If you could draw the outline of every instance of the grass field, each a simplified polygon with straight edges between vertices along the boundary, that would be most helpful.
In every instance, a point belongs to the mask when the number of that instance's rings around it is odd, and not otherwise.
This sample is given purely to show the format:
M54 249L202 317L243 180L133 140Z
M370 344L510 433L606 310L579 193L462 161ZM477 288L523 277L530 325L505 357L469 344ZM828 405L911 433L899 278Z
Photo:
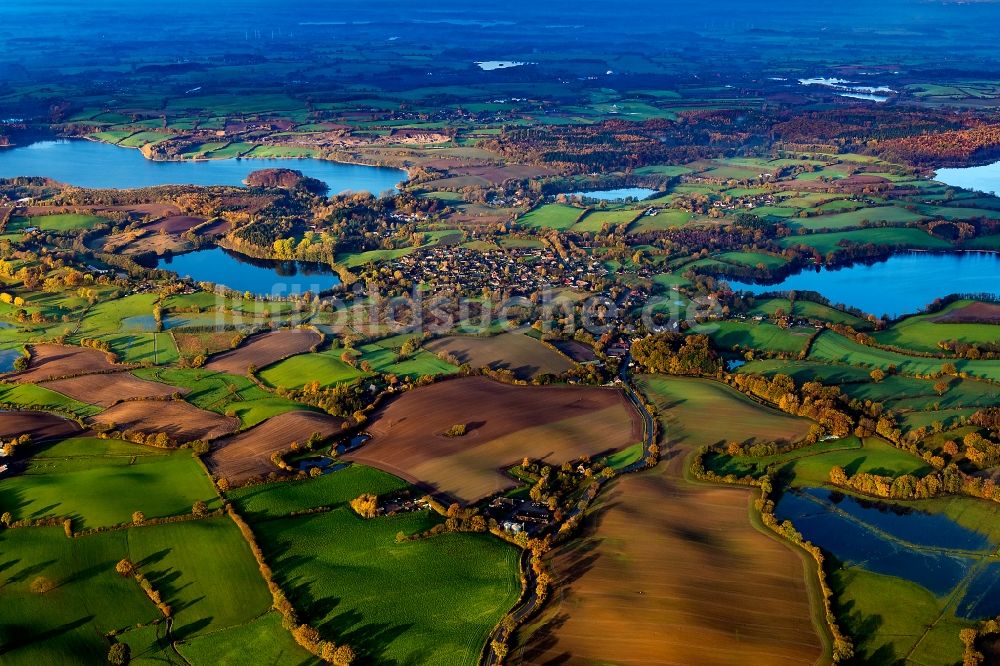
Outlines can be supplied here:
M79 401L45 387L32 384L12 384L0 383L0 402L9 403L20 409L50 411L78 418L84 418L95 415L101 411L101 407Z
M810 337L815 331L810 328L799 328L785 329L774 324L733 321L721 321L700 325L693 328L693 332L708 334L718 347L731 349L736 348L762 350L798 354L803 350Z
M531 211L518 219L518 224L525 227L537 229L554 229L562 231L570 229L584 213L586 210L561 204L548 204Z
M291 592L291 599L302 612L329 639L350 644L362 653L368 663L408 663L445 666L476 665L480 650L494 624L512 606L520 593L518 550L490 535L463 533L396 543L396 532L413 533L431 528L440 518L425 511L364 521L345 506L326 513L257 523L254 529L280 583Z
M606 225L610 226L615 225L629 224L634 220L642 213L642 209L622 209L620 210L591 210L578 222L572 226L572 231L579 233L583 233L587 232L594 233L599 232Z
M4 664L32 666L39 664L69 666L81 663L105 663L109 643L102 637L106 632L156 620L161 615L134 581L125 579L114 572L115 563L127 554L128 540L126 531L107 532L69 540L60 527L0 530L0 551L4 552L3 602L0 606L0 657ZM39 578L51 581L55 588L43 594L33 592L30 585Z
M975 344L993 343L1000 339L1000 325L984 323L954 323L938 320L947 320L949 314L967 307L973 301L957 301L941 311L933 314L919 315L906 318L894 324L887 330L878 333L874 336L883 344L937 354L944 353L938 343L944 341L957 341Z
M269 386L289 388L300 388L308 382L317 381L323 387L352 381L367 374L359 366L364 361L370 362L372 371L413 379L427 375L432 376L456 373L457 368L437 358L434 354L422 349L405 358L400 358L399 350L402 343L395 337L358 346L355 367L341 360L345 349L336 345L320 352L296 355L274 364L260 372L260 376Z
M977 377L1000 381L1000 361L994 360L939 359L910 356L895 352L869 347L859 344L830 331L827 331L818 336L811 349L809 359L874 368L888 369L893 364L900 372L906 374L928 374L939 372L944 363L953 362L959 371Z
M12 231L24 229L30 227L36 227L44 231L63 232L86 229L109 221L98 216L83 214L65 213L50 215L12 218L8 224L7 229Z
M128 550L130 558L141 570L173 609L172 636L182 639L244 624L266 612L271 604L271 596L258 570L257 564L244 538L230 518L224 516L203 520L128 529Z
M862 226L865 222L874 223L885 223L899 225L915 222L925 219L924 217L897 206L878 206L837 213L797 219L790 224L793 228L800 227L811 229L842 229Z
M630 227L629 233L642 233L650 231L659 231L682 226L691 220L692 216L690 212L679 209L666 209L658 212L655 216L649 215L644 215L633 223Z
M149 518L189 513L195 500L205 500L212 508L218 504L211 482L189 451L170 451L141 446L119 441L77 437L47 445L29 464L26 473L0 480L0 504L17 519L55 516L73 518L75 529L112 525L131 521L133 511L141 510Z
M949 378L947 391L943 395L939 394L935 386L939 380L892 375L877 383L873 381L865 368L808 361L763 360L752 362L738 369L739 373L774 375L779 373L788 375L800 383L811 381L820 381L828 385L838 385L849 397L880 402L888 408L902 411L952 409L957 407L990 406L1000 400L1000 388L991 383L971 379Z
M792 247L798 245L803 245L814 248L824 255L839 249L841 243L870 244L892 246L898 246L916 249L950 249L951 245L947 241L930 235L920 229L912 228L877 228L862 230L790 236L780 241L782 247Z
M841 466L851 474L862 472L897 475L910 473L921 475L931 470L922 460L892 446L879 438L868 438L863 441L853 437L821 443L784 454L755 458L737 456L733 457L723 454L710 457L708 467L722 475L731 474L760 476L770 465L776 465L791 485L810 487L822 486L829 481L829 470L836 465Z
M211 664L221 666L242 666L248 663L275 664L296 664L302 666L322 663L296 643L289 632L283 628L281 615L272 611L246 623L206 634L202 634L177 642L176 649L189 664Z
M717 256L722 260L753 267L761 265L768 269L774 269L779 268L787 264L787 260L780 256L761 252L726 252Z
M260 377L270 386L289 388L299 388L311 381L317 381L323 387L353 380L364 375L362 371L342 361L343 348L335 347L318 353L293 356L269 367L260 372Z
M355 464L343 469L314 479L249 486L228 491L226 496L235 503L241 514L251 521L277 517L318 507L342 505L364 493L380 495L407 489L407 484L399 478L369 467Z
M766 299L757 299L752 310L751 314L764 314L772 317L779 308L787 315L792 315L809 319L849 325L861 330L868 325L865 320L837 309L811 301L797 299L793 304L783 298L770 298Z
M247 377L216 372L205 369L174 368L137 369L136 374L140 377L169 384L188 391L183 397L194 406L220 414L233 413L240 421L241 428L249 428L269 418L289 411L311 408L272 394L258 386Z
M764 407L725 385L713 381L653 376L642 376L638 382L639 389L661 412L670 441L692 447L732 440L743 442L750 440L773 441L777 440L796 441L806 435L810 421Z

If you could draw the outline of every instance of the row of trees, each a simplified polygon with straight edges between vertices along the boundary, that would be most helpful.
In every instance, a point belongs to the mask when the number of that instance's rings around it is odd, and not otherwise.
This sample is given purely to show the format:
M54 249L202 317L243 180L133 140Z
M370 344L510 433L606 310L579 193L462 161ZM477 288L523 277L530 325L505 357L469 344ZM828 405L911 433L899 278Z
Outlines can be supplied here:
M830 482L835 485L853 490L860 493L875 497L904 500L925 499L946 495L963 495L1000 502L1000 489L992 478L975 477L964 474L955 465L949 465L944 470L931 473L921 478L908 474L895 477L864 472L859 472L850 477L841 466L834 466L830 472Z

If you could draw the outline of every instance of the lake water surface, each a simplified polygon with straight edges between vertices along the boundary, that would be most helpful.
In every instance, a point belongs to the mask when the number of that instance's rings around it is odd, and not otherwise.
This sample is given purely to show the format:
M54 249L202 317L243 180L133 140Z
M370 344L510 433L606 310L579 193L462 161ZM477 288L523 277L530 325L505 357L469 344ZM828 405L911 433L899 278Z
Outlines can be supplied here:
M634 188L621 188L605 190L576 192L566 195L570 197L606 201L617 201L629 199L643 200L653 195L658 193L658 190L636 187Z
M733 289L757 293L796 290L818 292L832 302L856 307L870 314L895 316L917 312L939 298L955 293L988 293L1000 295L1000 256L994 253L974 252L942 254L914 252L894 256L885 261L869 265L860 264L838 269L808 269L790 276L777 284L763 285L726 280Z
M863 501L834 491L815 488L808 488L783 494L774 512L779 521L790 520L808 541L831 553L847 567L858 567L876 573L911 580L941 597L951 593L974 569L977 562L995 547L985 535L963 527L941 514L934 514L880 502ZM962 605L970 613L978 613L986 606L975 592L995 586L997 570L982 573L978 586L970 586Z
M987 165L962 168L943 168L936 171L934 179L950 186L994 194L1000 193L1000 161Z
M341 283L339 277L329 266L307 262L267 260L253 258L216 247L158 259L156 268L173 271L184 277L189 277L198 282L209 282L242 292L247 291L259 295L284 296L310 291L314 293L328 290Z
M39 142L24 146L0 150L0 178L23 176L42 176L81 187L127 189L173 184L241 186L249 173L266 168L288 168L300 171L306 176L320 180L328 185L330 194L349 192L370 192L376 194L394 190L399 183L406 180L406 173L400 169L347 164L319 159L238 159L158 162L146 159L138 150L85 140L58 140Z

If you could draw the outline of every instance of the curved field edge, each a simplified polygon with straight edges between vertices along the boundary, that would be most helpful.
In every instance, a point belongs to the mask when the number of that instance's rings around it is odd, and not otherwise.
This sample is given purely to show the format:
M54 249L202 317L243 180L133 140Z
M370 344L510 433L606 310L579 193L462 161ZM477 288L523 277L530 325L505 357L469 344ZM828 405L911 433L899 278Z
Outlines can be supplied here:
M808 570L794 568L802 555L771 536L764 541L757 527L748 527L748 490L688 482L683 475L688 454L707 440L745 438L753 425L765 436L796 439L806 433L809 422L763 407L721 384L697 379L654 376L685 397L696 394L694 401L678 406L668 394L657 405L665 439L663 460L656 468L619 477L594 503L582 535L552 555L555 608L551 603L517 632L512 663L542 664L558 658L571 663L649 663L654 645L659 652L656 662L739 663L799 663L823 660L830 651L817 628ZM695 427L685 429L663 418L667 410L684 414ZM619 636L613 648L598 638L609 634ZM692 587L692 578L699 578L714 592ZM719 405L731 411L730 418L719 421ZM698 412L715 409L715 417L706 421Z
M756 492L754 488L749 494L747 505L748 522L759 532L771 539L781 543L796 553L803 565L803 574L809 601L811 620L816 633L822 644L822 653L815 663L818 665L831 663L833 651L833 638L825 618L822 592L819 581L819 566L815 559L799 545L778 535L763 524L761 513L754 505ZM719 487L727 485L698 479L691 474L690 463L696 452L690 452L683 461L684 473L684 481L690 484Z

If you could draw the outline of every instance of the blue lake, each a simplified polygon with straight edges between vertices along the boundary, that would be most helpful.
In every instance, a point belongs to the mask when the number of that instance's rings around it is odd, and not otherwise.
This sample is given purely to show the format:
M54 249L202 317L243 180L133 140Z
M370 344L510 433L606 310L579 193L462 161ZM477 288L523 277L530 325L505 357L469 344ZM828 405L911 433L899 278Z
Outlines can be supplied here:
M17 358L24 355L20 349L2 349L0 352L0 373L4 373L13 371L15 362Z
M966 189L995 194L1000 193L1000 161L988 165L960 168L943 168L936 171L934 179L938 181L954 187L960 187Z
M247 291L258 295L283 296L309 291L316 293L328 290L340 284L339 276L328 266L307 262L266 260L253 258L216 247L183 254L158 258L156 268L173 271L184 277L189 277L198 282L209 282L242 292Z
M1000 256L994 253L974 252L943 254L915 252L892 256L887 260L869 265L861 264L835 269L819 268L806 270L789 276L779 283L765 285L726 280L734 290L742 290L754 293L791 291L813 291L821 294L833 303L856 307L869 314L897 316L917 312L937 299L955 293L986 293L1000 295Z
M399 183L406 180L406 173L400 169L347 164L319 159L239 159L163 162L148 160L137 150L84 140L39 141L26 146L0 150L0 178L23 176L43 176L62 182L86 188L112 188L127 189L173 184L241 186L249 173L266 168L288 168L300 171L305 175L322 181L329 186L329 194L349 192L368 192L379 194L394 190Z
M575 192L565 195L572 198L578 198L605 201L619 201L630 199L643 200L660 192L657 190L646 188L620 188L607 190Z

